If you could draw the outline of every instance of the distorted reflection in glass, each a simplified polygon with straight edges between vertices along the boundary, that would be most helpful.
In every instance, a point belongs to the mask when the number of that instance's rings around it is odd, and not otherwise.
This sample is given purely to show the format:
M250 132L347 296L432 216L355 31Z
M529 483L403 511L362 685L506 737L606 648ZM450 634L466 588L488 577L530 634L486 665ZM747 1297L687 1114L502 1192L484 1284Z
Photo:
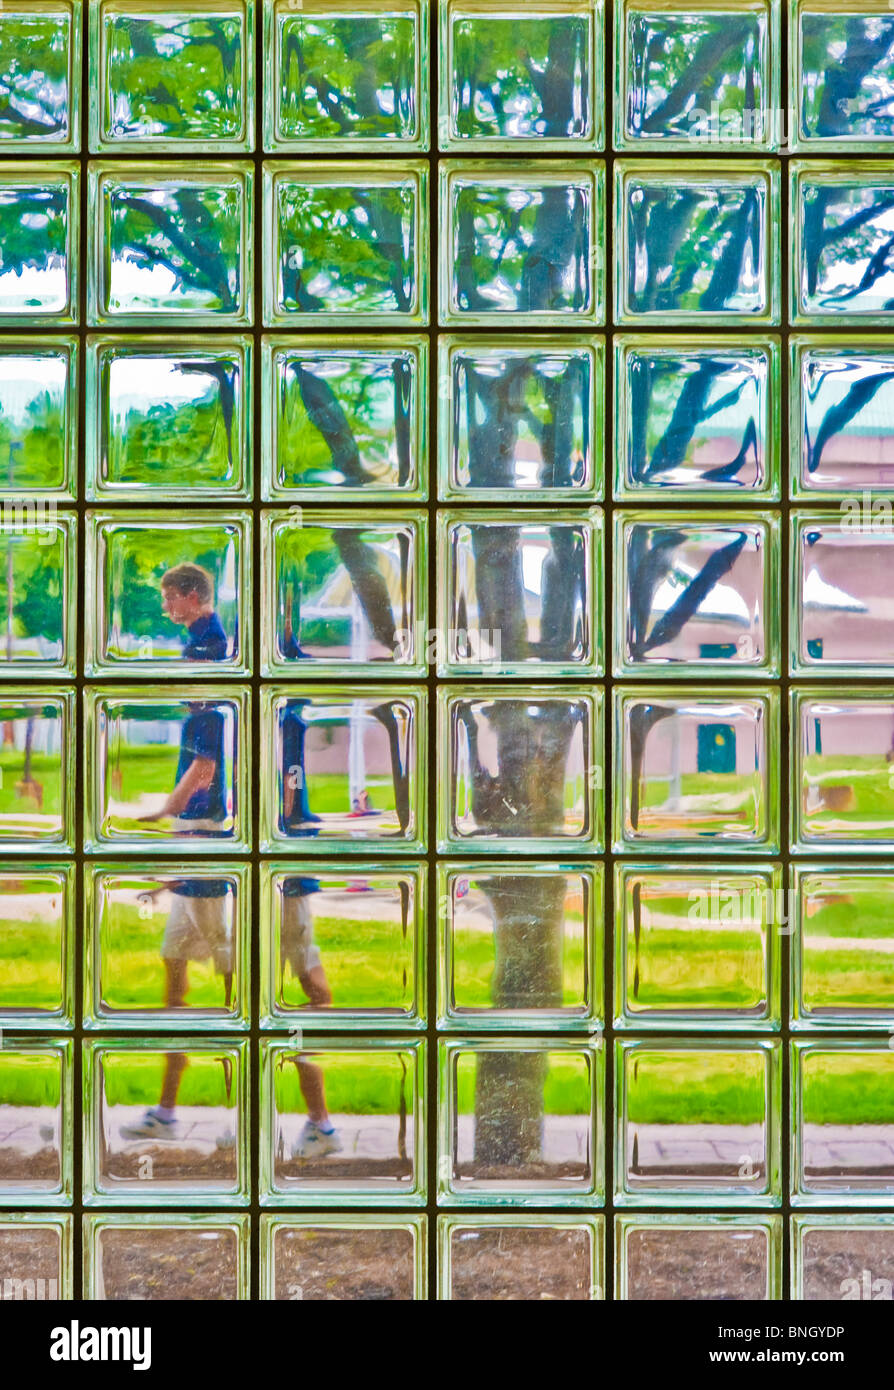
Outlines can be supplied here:
M7 166L0 182L0 243L3 247L3 258L0 264L0 318L8 317L20 322L31 320L71 321L74 313L74 292L75 276L73 255L78 204L77 193L78 173L75 165L57 165L47 162L43 166L27 165Z
M853 526L841 521L840 514L819 513L809 516L803 513L795 515L795 604L797 640L796 663L801 670L846 667L864 672L894 667L894 630L891 625L888 566L894 562L894 535L873 529L870 521Z
M85 1298L102 1301L233 1301L245 1296L244 1266L246 1262L244 1218L236 1217L226 1224L204 1215L191 1215L179 1218L173 1214L141 1213L140 1217L92 1217L85 1239Z
M62 846L69 831L68 778L71 749L68 705L65 696L25 699L7 687L0 696L0 843L43 844L49 849Z
M793 165L793 215L795 222L797 319L837 320L860 314L885 323L894 305L894 265L891 254L894 243L894 186L887 166L866 163L858 173L828 164Z
M416 1226L390 1218L364 1216L352 1220L345 1217L291 1219L270 1217L262 1238L266 1238L266 1263L262 1271L262 1296L279 1301L409 1301L422 1296L419 1287L420 1237Z
M793 936L796 1016L803 1023L869 1027L888 1026L894 1019L894 875L882 871L856 870L851 872L795 869L797 928Z
M843 144L890 141L894 136L894 18L871 3L851 8L842 3L839 13L812 0L802 0L798 7L796 41L800 70L795 77L795 91L801 93L798 108L798 132L800 139Z
M591 1225L528 1215L521 1217L465 1220L456 1216L442 1218L442 1266L440 1298L452 1301L586 1301L604 1296L593 1276L599 1262L598 1233Z
M795 793L798 839L805 845L860 845L882 849L894 842L894 699L888 693L860 698L829 692L828 696L802 693L797 697L792 741L795 752Z
M7 1205L19 1206L63 1204L71 1186L72 1145L71 1124L71 1042L29 1045L5 1040L0 1054L0 1199Z
M70 517L58 518L47 509L23 499L12 520L9 507L4 505L0 519L0 575L4 576L5 631L0 638L0 669L6 676L45 671L71 670L74 662L72 608L74 600L75 534Z
M28 146L60 146L68 143L77 129L78 96L77 89L80 79L80 18L77 5L61 4L27 8L21 4L6 8L0 16L0 69L4 74L4 101L0 116L0 142L27 141Z
M870 489L894 490L894 354L867 342L850 347L800 339L796 348L800 391L800 415L793 483L797 490L843 492Z
M794 1043L795 1190L819 1201L833 1202L862 1197L889 1199L894 1190L894 1052L882 1043L827 1043Z
M70 486L74 469L75 387L75 345L66 339L56 339L53 344L35 339L26 344L7 345L0 353L0 492L16 499L31 491L58 492Z
M0 1015L5 1027L62 1022L70 1009L71 983L71 950L73 939L73 883L70 865L48 871L30 863L0 870Z
M746 1217L690 1216L622 1218L623 1228L619 1297L632 1301L763 1301L774 1297L779 1284L776 1248L778 1232L774 1241L771 1227L757 1224Z

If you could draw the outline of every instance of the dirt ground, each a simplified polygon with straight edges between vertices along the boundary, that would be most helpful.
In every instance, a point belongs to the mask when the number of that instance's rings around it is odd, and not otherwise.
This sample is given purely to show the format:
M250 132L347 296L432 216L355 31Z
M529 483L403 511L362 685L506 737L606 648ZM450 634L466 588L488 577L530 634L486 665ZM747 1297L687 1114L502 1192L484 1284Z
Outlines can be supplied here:
M237 1296L237 1251L235 1233L226 1230L190 1229L143 1230L106 1228L101 1234L101 1269L102 1287L107 1301L145 1300L166 1301L188 1300L231 1301Z
M410 1301L413 1296L412 1238L409 1231L362 1229L350 1231L313 1228L278 1231L274 1249L275 1293L277 1300L330 1301Z

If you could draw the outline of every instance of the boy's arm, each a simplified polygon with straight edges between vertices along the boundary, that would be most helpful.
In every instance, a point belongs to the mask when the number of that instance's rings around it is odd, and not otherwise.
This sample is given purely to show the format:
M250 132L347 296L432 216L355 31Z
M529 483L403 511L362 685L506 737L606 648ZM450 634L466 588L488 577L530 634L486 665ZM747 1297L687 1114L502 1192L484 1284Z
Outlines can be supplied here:
M196 756L159 811L138 817L141 821L152 822L179 815L196 793L209 789L214 779L216 764L215 759L202 756Z

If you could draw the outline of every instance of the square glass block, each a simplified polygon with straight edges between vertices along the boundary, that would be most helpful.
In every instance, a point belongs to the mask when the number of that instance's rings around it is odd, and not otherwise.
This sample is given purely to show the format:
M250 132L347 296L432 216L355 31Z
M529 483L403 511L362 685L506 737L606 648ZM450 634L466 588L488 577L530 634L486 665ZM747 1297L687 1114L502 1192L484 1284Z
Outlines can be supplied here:
M39 1213L22 1213L4 1212L0 1218L0 1268L4 1271L0 1286L0 1298L4 1301L46 1301L69 1300L72 1296L72 1217L68 1214L52 1217Z
M252 320L252 276L250 262L253 172L249 163L216 163L205 171L194 162L156 164L118 161L96 162L89 168L89 210L92 244L88 293L88 321L91 325L118 324L154 328L165 322L189 327L246 324Z
M379 852L404 852L425 849L426 692L424 688L367 687L290 685L265 688L263 694L264 752L261 836L264 849L281 849L288 843L300 854L303 840L315 840L345 852L365 852L373 844Z
M302 678L306 675L381 676L425 676L429 639L426 618L426 514L373 510L317 512L299 508L285 512L263 513L262 553L264 557L263 657L262 674Z
M696 150L703 147L714 156L738 148L771 150L778 147L778 114L780 95L780 31L779 0L707 0L679 5L661 0L615 0L615 149Z
M246 1126L248 1087L248 1045L247 1041L166 1037L84 1042L84 1198L86 1205L171 1206L243 1206L248 1204L248 1148Z
M836 326L867 325L891 326L894 321L894 270L889 265L890 211L894 204L894 177L889 161L840 162L800 161L791 161L791 323Z
M439 145L444 150L579 151L603 147L603 0L528 0L523 10L513 12L504 0L445 0L440 6L441 43Z
M472 511L440 512L438 517L439 675L600 676L604 669L602 619L602 512L596 508L573 511Z
M514 689L512 694L466 687L443 687L439 690L438 785L439 789L438 844L440 851L484 853L503 850L514 852L593 853L601 848L603 837L603 691L591 685L586 689L537 686Z
M267 161L264 166L264 324L327 327L341 326L411 326L428 324L429 249L428 244L428 163L421 161L376 163Z
M0 851L53 854L64 854L72 848L74 832L74 783L73 774L74 716L74 690L63 688L39 696L19 687L4 686L0 692Z
M836 512L799 512L791 514L792 599L791 672L815 675L894 675L894 634L891 630L889 607L889 575L894 559L894 534L891 527L891 504L887 503L888 518L870 515L854 497L850 508Z
M248 512L188 511L188 520L164 518L165 513L132 510L122 513L87 513L87 553L85 586L88 596L86 673L93 674L214 676L240 674L251 670L251 516Z
M368 1206L423 1206L426 1192L425 1113L425 1043L420 1040L363 1042L317 1040L305 1047L299 1037L290 1043L262 1040L260 1188L263 1205Z
M615 1171L616 1205L679 1206L683 1201L698 1205L774 1206L780 1204L780 1042L687 1042L658 1038L647 1041L616 1041L615 1078L617 1125Z
M290 499L347 501L392 500L424 500L427 496L428 340L417 337L386 338L346 337L335 347L325 346L325 339L294 336L263 338L262 435L262 496L265 500Z
M770 162L742 161L622 161L615 164L616 192L615 286L617 322L662 326L670 324L704 323L713 325L778 324L780 315L780 262L778 253L780 184L778 167Z
M84 1298L95 1301L232 1301L249 1298L250 1220L248 1215L169 1214L148 1212L137 1215L114 1214L83 1217Z
M248 337L183 340L143 335L139 337L88 338L87 381L86 497L90 500L162 501L213 501L252 497L252 342Z
M31 861L0 869L0 1028L70 1027L73 1021L74 867L68 863L50 867Z
M842 515L852 515L862 507L869 519L891 520L890 502L884 496L874 503L871 493L890 495L894 490L894 337L865 336L792 337L792 452L791 491L792 497L844 499Z
M737 513L704 512L699 517L688 511L615 513L615 674L648 674L654 677L707 673L765 678L779 673L780 551L779 520L770 513Z
M260 934L262 1027L301 1030L305 1025L315 1029L368 1029L372 1026L406 1026L422 1028L425 1018L426 866L400 865L387 869L364 863L346 865L310 860L262 864Z
M90 151L200 153L248 151L254 145L254 0L149 0L99 0L90 9Z
M831 870L821 866L794 866L792 872L793 949L792 954L792 1027L894 1028L894 874L884 870L865 869Z
M166 853L178 848L189 855L241 850L251 841L250 778L247 752L250 694L247 688L234 686L214 690L207 687L178 685L166 696L159 688L133 686L111 691L94 688L86 690L85 784L87 795L86 842L91 849L137 849L143 853Z
M18 501L0 502L0 571L6 578L6 631L0 641L0 673L4 678L19 677L49 678L76 674L76 650L77 518L56 512L55 501L34 500L25 496Z
M604 1299L604 1219L544 1216L531 1213L523 1216L442 1216L438 1218L439 1256L438 1298L442 1301L586 1301Z
M77 339L64 337L43 338L34 335L24 339L5 335L0 343L0 499L4 499L2 515L15 522L23 503L34 493L50 500L70 500L75 496L77 467L78 405ZM34 515L42 520L47 516L47 509L34 507ZM26 508L21 514L26 521L31 514Z
M573 504L603 494L603 459L605 340L595 337L530 338L522 347L515 338L441 336L439 346L439 497L448 500L562 501Z
M603 1114L604 1054L601 1042L566 1042L533 1037L522 1040L476 1041L468 1039L440 1042L438 1202L450 1205L481 1206L601 1206L604 1194Z
M855 693L851 690L811 688L792 691L791 728L793 778L792 797L792 839L794 852L836 851L887 854L894 848L894 689Z
M584 326L604 323L605 303L605 170L602 161L475 162L468 160L441 160L439 166L440 189L439 220L443 238L439 258L439 321L442 325L528 326Z
M790 136L791 149L821 151L889 151L894 141L894 32L891 9L886 0L796 0L792 7L790 35L791 92L800 94L795 110L789 114L793 124Z
M780 1218L733 1215L675 1215L624 1216L616 1218L615 1298L621 1301L762 1301L780 1299L782 1284L782 1227Z
M266 100L264 142L267 150L404 153L428 149L429 71L429 0L301 0L273 0L265 6Z
M72 1040L20 1041L5 1035L0 1053L0 1204L5 1207L69 1206L72 1198Z
M8 163L0 167L0 243L4 249L0 270L0 325L64 325L78 322L77 271L78 273L79 164L46 161Z
M261 1296L262 1300L377 1302L422 1300L426 1294L426 1218L422 1216L303 1216L290 1214L281 1216L264 1215L261 1219Z
M709 846L712 853L774 852L777 846L779 809L779 692L675 686L652 688L615 687L615 788L615 844L618 851L692 850L697 846Z
M80 147L81 25L82 5L76 0L8 0L0 14L0 68L4 75L3 111L0 115L0 150L18 153L24 148L30 152L77 152Z
M650 864L649 866L615 865L615 1027L620 1029L673 1028L720 1030L778 1029L780 1025L780 919L784 902L780 868L772 865L755 865L745 869L722 865L709 868Z
M496 861L439 866L438 912L440 924L439 1027L454 1029L562 1029L596 1031L602 1028L604 1004L603 923L603 866L582 867L557 864L507 864Z
M890 1202L894 1191L894 1052L885 1038L874 1042L820 1041L797 1040L792 1042L793 1202L798 1205L827 1205L858 1206Z
M161 1026L192 1029L247 1028L249 1015L248 976L250 897L250 868L246 865L184 865L180 863L145 865L89 865L85 870L85 920L84 1023L90 1028L157 1029Z
M894 1215L878 1213L864 1216L831 1215L797 1216L793 1218L792 1262L793 1282L792 1298L804 1301L891 1301L894 1296Z
M774 500L779 496L781 379L779 339L749 335L745 346L722 339L680 335L657 339L626 336L615 336L615 497L664 501L679 495L681 499L732 500Z

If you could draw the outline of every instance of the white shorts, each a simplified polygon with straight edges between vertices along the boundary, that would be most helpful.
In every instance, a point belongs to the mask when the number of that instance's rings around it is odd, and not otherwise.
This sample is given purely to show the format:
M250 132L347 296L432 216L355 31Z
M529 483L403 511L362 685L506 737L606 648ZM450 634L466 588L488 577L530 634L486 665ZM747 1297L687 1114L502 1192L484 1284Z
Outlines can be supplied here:
M322 964L322 958L313 934L313 917L306 895L282 897L282 917L280 947L280 958L283 969L287 961L291 964L293 973L299 977L305 976Z
M202 961L212 958L216 972L223 974L233 973L233 945L227 910L228 897L201 897L173 894L173 902L166 924L161 949L161 957L166 960Z

